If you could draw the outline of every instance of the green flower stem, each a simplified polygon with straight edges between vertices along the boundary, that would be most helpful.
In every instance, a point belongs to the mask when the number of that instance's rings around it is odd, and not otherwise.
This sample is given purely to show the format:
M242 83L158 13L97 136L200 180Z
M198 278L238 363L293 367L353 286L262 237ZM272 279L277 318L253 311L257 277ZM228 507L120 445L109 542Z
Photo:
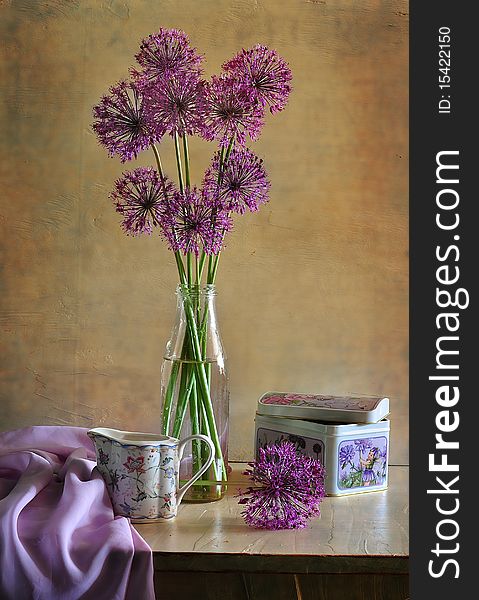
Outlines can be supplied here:
M184 159L185 165L185 177L186 187L190 188L190 164L188 144L187 137L185 134L182 138L183 142Z
M174 422L173 424L172 437L179 438L189 402L193 388L195 387L195 377L193 368L191 363L182 363L182 372L180 382L180 388L178 396L178 400Z
M176 411L173 424L172 433L171 432L172 437L179 438L185 415L188 404L188 400L186 392L188 387L189 364L181 361L181 373L178 396Z
M227 475L225 463L223 457L219 438L213 411L211 400L208 389L207 376L205 370L205 365L200 363L196 363L197 371L197 375L199 378L199 385L200 397L206 417L206 423L209 430L209 437L213 442L215 449L215 458L213 464L216 479L227 480Z
M192 260L192 256L191 252L188 252L186 256L187 272L187 279L188 287L191 287L193 282L193 273Z
M204 473L201 479L197 481L197 484L206 485L217 485L222 483L221 473L218 478L218 474L216 471L215 463L213 463L206 473ZM199 410L201 418L200 421L200 433L211 438L208 422L205 409L203 403L199 402ZM209 452L206 444L201 444L201 465L207 462ZM214 474L212 480L207 476L212 470Z
M182 138L183 144L183 150L185 170L185 185L188 190L190 187L190 165L188 145L187 137L185 134ZM188 285L191 286L193 282L193 278L192 257L191 252L187 252L187 273ZM178 136L179 135L175 134L175 149L178 163L178 167L179 177L181 172L181 160Z
M219 186L221 182L224 162L225 158L225 147L223 144L221 147L218 174L217 180L218 188L218 195L219 193ZM212 277L213 265L213 257L211 254L208 259L207 282L210 283Z
M177 133L174 134L175 153L177 165L180 192L184 193L184 182L180 148L179 141L179 137ZM183 138L185 151L185 162L186 182L186 186L189 187L190 183L189 164L188 147L185 138ZM188 286L191 286L192 282L192 275L191 254L189 251L186 256L186 275Z
M151 145L153 152L154 152L157 164L160 177L163 182L164 178L164 174L161 161L160 155L158 149L157 150L155 143Z
M177 406L173 428L173 437L179 437L183 423L192 389L195 385L195 380L193 368L191 363L192 357L192 347L190 339L188 335L185 335L183 342L181 353L181 370L182 370L178 395Z
M200 434L198 405L197 390L196 385L193 385L190 396L189 407L190 405L191 434ZM192 449L193 467L192 472L195 473L200 469L201 463L201 441L197 439L192 441Z
M180 252L176 250L175 254L175 258L177 265L179 273L181 283L185 283L185 271L183 263ZM151 146L154 153L157 164L160 177L164 185L164 174L160 154L155 144L152 144ZM179 153L179 149L176 143L175 148L177 151L177 155L178 170L180 182L180 189L183 185L181 167L181 157L178 163Z
M182 362L177 408L173 428L173 437L179 437L188 404L189 404L192 429L197 433L200 429L200 413L201 415L201 429L208 432L216 451L215 467L220 465L221 471L220 475L215 471L215 477L226 480L226 470L213 411L209 388L210 378L210 365L205 364L206 354L206 313L201 327L201 340L198 334L199 318L197 323L195 316L195 310L190 299L187 295L184 301L184 306L187 323L187 332L182 353L183 358L192 359L193 362ZM192 258L190 252L186 256L186 271L180 253L175 254L181 285L191 285L193 278ZM184 193L184 184L179 137L175 133L174 140L180 192ZM187 139L183 135L183 148L185 163L186 186L190 187L190 176L189 153ZM180 367L172 371L167 391L171 389L171 396L175 390ZM200 261L196 263L196 279L199 286L206 256L203 252ZM169 404L165 399L164 412L164 422L169 424L171 417L171 398ZM224 160L228 157L233 145L233 138L226 152L222 147L221 154L221 172ZM216 274L213 261L210 256L208 267L208 280ZM193 450L193 460L198 462L201 458L201 446ZM154 147L154 151L161 177L163 178L161 163L158 151Z
M211 438L211 436L206 413L203 403L200 402L201 425L200 429L202 434L207 436ZM208 449L203 444L202 449L202 462L205 463L207 459L208 453Z
M183 176L181 160L181 154L180 150L178 134L176 132L174 135L175 152L177 165L180 192L183 193L184 191Z
M207 328L209 312L209 307L207 302L205 302L204 313L202 319L198 314L198 318L200 341L201 353L203 361L205 365L206 372L208 384L208 388L210 389L211 375L211 364L207 360Z
M212 275L214 263L214 259L213 255L209 255L208 259L207 278L207 284L210 284L212 281Z
M163 408L162 423L162 435L169 435L170 423L171 417L172 401L177 381L179 371L180 363L174 360L172 364L172 369L169 380L164 402Z
M178 397L178 402L172 432L173 437L179 437L186 413L189 404L192 427L199 430L200 421L199 417L201 413L201 430L212 439L215 449L216 457L214 465L216 479L226 481L227 477L225 465L223 458L209 390L210 372L210 365L206 361L206 314L203 318L201 325L201 345L198 336L198 325L195 318L195 312L190 298L185 293L184 307L187 323L187 334L185 338L182 354L182 358L192 362L181 362L181 373ZM179 364L170 377L168 388L174 391L179 373ZM171 401L167 407L166 400L163 415L163 421L170 423L171 415ZM193 450L193 457L203 461L202 446ZM220 471L216 471L219 466Z
M211 389L211 363L205 361L205 367L208 389ZM205 347L206 345L206 335L205 337Z
M194 371L191 362L191 345L188 333L184 338L179 362L174 360L172 371L168 385L163 408L163 415L162 422L169 425L164 434L169 436L170 430L169 426L171 421L172 399L172 395L175 391L180 367L181 365L181 375L177 398L178 398L176 411L172 433L173 437L178 437L181 431L191 390L194 384Z
M208 389L211 390L211 364L207 360L207 341L208 343L207 329L209 313L209 306L206 300L204 307L204 313L202 319L200 314L198 314L198 323L200 328L199 332L200 338L200 343L202 360L205 367ZM207 426L207 420L206 423Z
M208 385L208 389L211 389L211 364L207 360L207 327L206 325L208 317L208 306L205 306L204 313L203 322L201 326L200 332L201 350L206 373L207 381Z
M200 432L208 437L211 437L206 413L203 403L200 403L200 407L201 421ZM204 452L205 456L206 457L208 453L206 447Z
M219 260L221 255L220 251L214 258L213 264L211 272L209 281L207 282L210 284L214 284L215 281L218 268Z
M218 171L218 179L217 177L218 188L221 183L222 178L224 169L226 165L234 145L235 139L234 134L230 140L226 152L224 146L222 146L220 156L220 163ZM207 283L210 284L214 283L218 267L219 259L221 251L214 257L210 254L208 265L208 270Z
M195 256L195 262L196 282L196 286L198 287L198 291L200 291L201 285L201 276L200 261L198 260L198 256Z
M208 258L207 270L206 275L206 283L208 284L210 280L210 276L212 265L212 255L209 255Z
M220 157L217 181L218 187L221 182L223 165L224 161L225 153L225 147L223 144L221 147L220 153Z
M174 392L176 388L177 380L179 372L179 363L174 361L173 362L172 370L168 384L163 407L162 422L162 431L163 435L168 435L171 418L172 401ZM181 283L185 285L186 281L184 267L180 253L177 251L175 255L179 276Z
M216 454L216 458L220 463L224 479L226 480L226 470L222 454L220 442L214 416L205 366L201 357L201 349L198 334L196 321L194 315L193 308L190 301L186 298L185 305L185 309L188 328L190 333L190 337L194 359L195 373L200 393L201 401L203 402L210 431Z
M192 390L195 386L195 378L193 366L191 362L192 358L191 341L188 335L185 335L181 352L181 375L176 412L173 427L173 437L179 437L180 435L188 404Z
M200 275L200 282L201 280L203 275L203 271L206 258L206 253L203 251L200 257L199 263Z
M179 274L180 282L181 284L186 285L186 276L182 258L180 253L181 252L177 251L173 254L175 254L175 259L176 261Z
M233 135L229 143L226 153L224 157L223 165L221 167L220 174L222 177L222 171L227 162L231 152L234 145L234 135ZM221 179L220 178L219 183L221 183Z
M206 436L211 438L211 436L205 409L203 403L199 401L200 425L200 433ZM201 447L201 463L204 464L207 460L209 452L207 447L204 443ZM207 475L206 472L198 482L204 485L207 483L204 479Z

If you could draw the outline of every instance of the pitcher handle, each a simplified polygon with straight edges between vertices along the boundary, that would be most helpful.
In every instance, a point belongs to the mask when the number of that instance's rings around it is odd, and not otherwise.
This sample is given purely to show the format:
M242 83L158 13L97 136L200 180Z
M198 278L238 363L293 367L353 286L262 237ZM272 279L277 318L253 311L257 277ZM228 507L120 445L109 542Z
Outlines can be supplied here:
M177 487L177 505L180 504L185 493L201 476L209 468L213 461L215 456L215 449L213 443L209 437L201 434L194 434L181 441L178 446L178 457L179 463L181 462L185 446L188 442L195 439L199 439L207 443L209 450L209 455L207 461L195 475L186 483L181 487Z

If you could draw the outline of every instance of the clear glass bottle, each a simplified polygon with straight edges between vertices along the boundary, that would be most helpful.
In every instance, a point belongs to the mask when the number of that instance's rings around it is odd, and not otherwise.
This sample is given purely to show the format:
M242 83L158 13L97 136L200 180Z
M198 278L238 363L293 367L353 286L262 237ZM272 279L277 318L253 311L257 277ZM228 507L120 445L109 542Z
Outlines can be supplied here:
M182 439L194 433L202 433L210 437L215 445L216 455L213 464L187 492L183 501L198 502L207 502L221 499L225 493L228 469L227 454L228 444L229 392L226 368L226 359L218 327L216 307L216 290L213 284L200 289L196 286L188 287L183 285L177 287L177 313L171 336L166 346L161 376L161 430L163 434ZM181 465L180 480L189 480L199 469L208 456L206 444L194 440L189 451L188 445Z

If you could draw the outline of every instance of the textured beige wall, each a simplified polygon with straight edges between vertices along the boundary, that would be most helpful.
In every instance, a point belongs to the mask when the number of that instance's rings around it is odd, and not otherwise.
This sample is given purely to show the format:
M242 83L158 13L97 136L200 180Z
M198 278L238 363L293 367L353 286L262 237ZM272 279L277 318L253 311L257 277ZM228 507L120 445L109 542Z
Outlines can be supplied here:
M403 0L208 0L62 1L4 0L0 2L1 174L0 246L2 253L1 314L2 350L0 423L2 430L36 423L116 426L122 428L155 429L158 423L160 363L174 313L175 268L170 255L157 238L131 239L122 234L107 195L122 168L118 160L108 159L91 132L91 107L109 85L124 76L140 39L161 26L188 30L195 45L207 55L210 74L238 49L260 41L275 48L291 62L295 89L287 110L269 121L255 150L264 157L273 184L271 202L260 213L240 219L221 262L219 307L224 341L229 357L231 388L231 456L237 459L251 456L255 401L266 390L378 393L392 397L393 463L407 462L408 343L407 200L407 3ZM200 141L192 143L193 177L199 180L213 147ZM173 172L173 153L165 143L164 158L168 171ZM153 157L144 155L138 163L149 164Z

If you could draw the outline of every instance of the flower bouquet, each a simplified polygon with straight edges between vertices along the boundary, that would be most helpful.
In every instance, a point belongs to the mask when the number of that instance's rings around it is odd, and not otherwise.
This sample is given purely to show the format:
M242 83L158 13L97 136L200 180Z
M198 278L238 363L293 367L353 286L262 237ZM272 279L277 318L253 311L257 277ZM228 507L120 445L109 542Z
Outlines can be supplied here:
M111 156L118 155L123 163L131 160L143 151L151 148L157 167L139 167L124 173L116 182L111 196L118 212L122 215L122 228L129 235L159 233L174 254L179 276L177 320L167 350L162 375L162 433L176 437L190 433L204 433L214 441L216 456L211 473L195 487L197 500L209 500L221 497L227 477L227 449L228 395L222 348L217 328L214 302L215 284L220 256L226 235L233 227L232 215L258 210L268 199L270 185L262 160L246 147L247 139L256 140L261 132L267 107L273 115L285 107L290 91L291 72L287 64L276 52L261 45L240 52L222 65L222 73L205 81L202 68L203 57L192 47L186 34L176 29L162 29L143 40L136 58L138 67L130 69L130 77L113 86L94 108L94 131ZM217 147L200 187L193 185L190 175L189 140L192 135L217 143ZM165 174L161 160L161 145L168 136L172 138L176 158L177 184ZM180 474L187 479L201 467L204 457L202 448L194 443L191 455L184 463L189 472Z

